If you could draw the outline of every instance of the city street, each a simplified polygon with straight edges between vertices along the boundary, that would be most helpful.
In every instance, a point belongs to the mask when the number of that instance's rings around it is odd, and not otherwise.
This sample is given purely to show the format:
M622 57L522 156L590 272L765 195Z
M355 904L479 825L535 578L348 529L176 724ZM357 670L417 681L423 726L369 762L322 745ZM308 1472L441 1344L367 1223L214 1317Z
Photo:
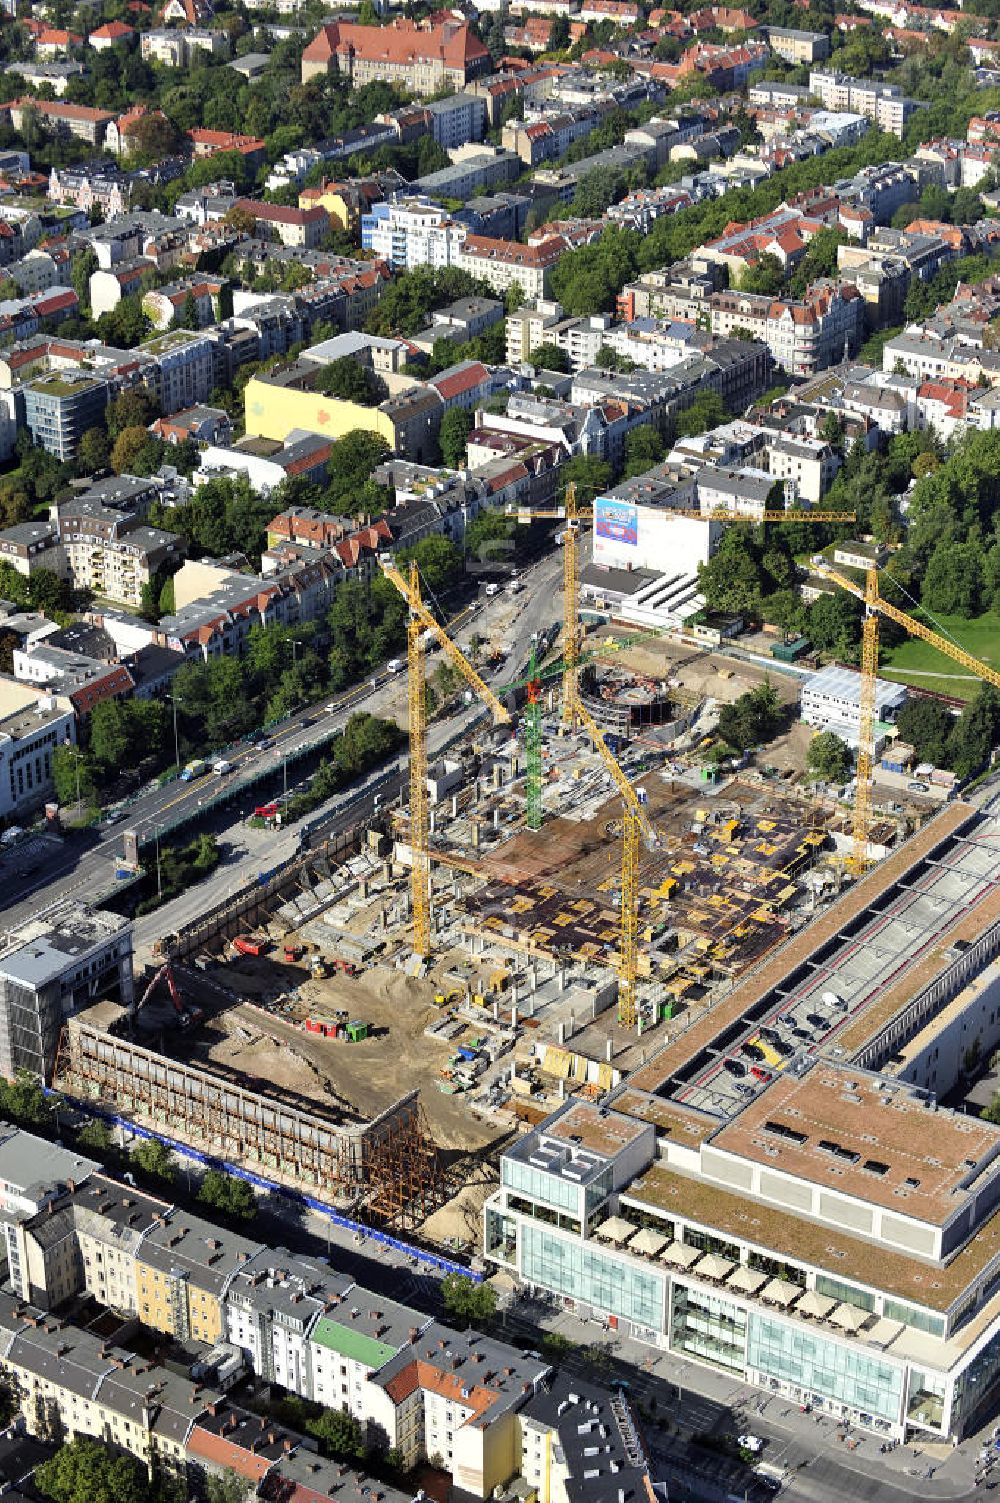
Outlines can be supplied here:
M23 844L0 856L0 909L5 910L5 926L14 926L59 899L106 901L119 884L115 873L124 872L124 832L133 830L144 843L183 820L214 831L236 857L223 862L210 880L179 900L178 919L161 925L161 932L233 890L251 872L274 867L291 852L292 846L272 831L262 832L263 840L254 842L242 823L255 807L290 786L288 762L321 747L358 710L393 718L406 729L406 677L383 672L330 701L337 709L328 714L323 703L308 706L272 730L264 744L245 744L228 753L233 769L220 781L211 772L189 783L178 781L147 789L114 821L83 832L69 832L62 841L34 837L27 858ZM456 642L466 650L474 633L487 640L494 632L507 650L487 678L501 685L521 678L530 653L532 633L561 619L561 597L557 588L562 558L555 552L522 573L522 591L515 597L480 598L460 613L452 627ZM431 752L477 718L481 708L473 705L447 720L430 726ZM199 809L229 786L233 789L233 805L199 815ZM348 789L326 807L333 813L356 800L358 789ZM274 772L249 789L237 790L249 772ZM307 818L311 824L319 817L316 810ZM364 811L356 804L349 817Z

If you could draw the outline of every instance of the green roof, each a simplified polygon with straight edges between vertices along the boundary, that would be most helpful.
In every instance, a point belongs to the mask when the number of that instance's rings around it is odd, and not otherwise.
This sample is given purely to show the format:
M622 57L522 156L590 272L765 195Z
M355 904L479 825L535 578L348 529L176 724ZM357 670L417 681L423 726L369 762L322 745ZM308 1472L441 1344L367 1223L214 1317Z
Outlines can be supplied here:
M323 1316L317 1322L313 1330L311 1339L326 1347L376 1370L397 1353L400 1348L380 1341L346 1325Z

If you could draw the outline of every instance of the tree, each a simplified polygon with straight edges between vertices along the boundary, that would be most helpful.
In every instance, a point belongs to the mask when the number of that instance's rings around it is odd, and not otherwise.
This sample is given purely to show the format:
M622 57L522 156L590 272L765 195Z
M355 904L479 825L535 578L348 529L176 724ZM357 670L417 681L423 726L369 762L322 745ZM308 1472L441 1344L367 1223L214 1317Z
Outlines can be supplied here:
M158 415L158 408L153 396L143 387L130 387L123 391L108 404L105 415L109 437L113 440L126 428L137 426L147 428Z
M375 406L386 398L388 390L384 381L372 370L351 357L342 357L320 368L314 380L314 389L332 398L367 406Z
M559 473L559 488L563 497L570 483L575 486L576 501L579 508L588 505L611 484L612 474L610 466L604 461L592 455L577 455L562 466Z
M784 285L785 275L784 267L779 259L771 253L764 253L752 264L747 266L741 275L739 281L740 290L747 293L775 296L781 292Z
M980 687L975 698L966 706L953 730L949 744L950 765L959 778L965 779L980 771L988 762L992 751L1000 736L1000 693L990 685L984 683Z
M89 287L90 277L99 267L98 259L93 249L89 247L75 254L72 259L70 273L72 285L78 298L81 312L90 311L90 294Z
M257 1212L257 1202L252 1188L248 1182L237 1176L219 1170L211 1169L206 1172L197 1197L199 1201L229 1217L243 1221L253 1220Z
M467 440L474 424L473 413L462 407L455 407L448 410L442 418L439 438L439 442L443 463L454 470L464 468L467 456Z
M970 618L978 614L981 608L983 585L982 546L976 543L948 543L942 542L930 556L924 577L921 598L925 606L932 612Z
M79 1148L90 1150L103 1156L110 1155L114 1149L114 1141L110 1130L106 1123L99 1119L95 1118L83 1124L76 1136L76 1141Z
M634 428L626 437L624 478L642 475L664 460L666 452L666 444L658 431L652 424L643 424Z
M565 50L570 45L570 32L568 15L558 14L551 22L548 39L548 50L553 52Z
M108 466L110 454L108 438L104 428L92 427L84 432L80 439L77 450L77 465L81 475L90 475Z
M949 753L949 740L956 723L955 716L940 702L930 699L913 697L898 712L896 724L900 739L914 746L919 761L927 761L938 767L946 766Z
M451 1318L464 1327L472 1323L479 1325L488 1325L495 1317L497 1305L496 1292L488 1284L475 1282L466 1275L449 1272L441 1282L441 1294L445 1308Z
M544 343L530 352L529 357L529 362L538 368L564 374L569 372L570 368L569 358L565 351L555 345L548 343Z
M169 1149L157 1139L151 1138L143 1141L131 1150L129 1155L130 1161L140 1172L148 1178L166 1185L173 1184L177 1176L177 1170L174 1158Z
M343 1410L324 1409L322 1413L306 1422L306 1427L309 1434L319 1441L324 1454L335 1459L356 1460L365 1456L365 1445L360 1422L353 1416Z
M146 1469L136 1458L115 1452L103 1444L86 1437L77 1437L65 1445L49 1460L42 1463L34 1473L34 1482L43 1495L59 1503L147 1503L149 1487Z
M718 732L727 744L740 752L771 740L780 731L782 724L780 701L775 690L768 680L742 695L731 704L724 705L719 715Z
M117 475L127 473L133 469L137 460L149 441L150 436L145 427L132 426L122 430L114 442L111 452L111 465Z
M210 1474L206 1476L204 1487L205 1503L246 1503L249 1489L247 1482L234 1471L228 1468L221 1476Z
M807 768L814 779L832 784L843 784L848 778L851 771L851 756L846 743L833 731L823 731L812 737L807 753Z
M725 422L728 415L721 397L715 391L707 390L699 393L689 407L678 416L675 427L678 438L696 436L712 429Z
M69 807L76 804L78 799L89 808L97 804L97 792L93 766L90 758L75 746L59 745L53 749L51 759L52 775L55 794L60 805Z
M197 304L192 293L188 292L183 301L177 321L179 327L186 330L197 331L200 326Z
M0 1079L0 1116L23 1126L48 1126L51 1120L54 1099L46 1096L40 1081L27 1070L18 1070L13 1080Z

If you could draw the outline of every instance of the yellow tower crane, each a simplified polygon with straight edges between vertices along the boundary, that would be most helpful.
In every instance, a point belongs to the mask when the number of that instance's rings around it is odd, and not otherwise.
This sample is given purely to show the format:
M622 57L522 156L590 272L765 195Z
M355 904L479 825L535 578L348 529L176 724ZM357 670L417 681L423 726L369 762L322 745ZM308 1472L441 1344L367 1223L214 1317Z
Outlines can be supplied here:
M430 956L432 945L430 829L429 824L424 632L429 630L438 641L448 659L475 692L490 708L497 723L509 723L510 714L422 601L418 565L411 561L409 581L405 579L389 558L379 558L382 574L394 585L409 607L407 632L408 698L408 722L410 757L410 822L411 882L414 952L422 958Z
M637 1021L639 864L640 844L644 837L649 844L657 844L657 836L637 792L606 742L604 733L578 698L574 707L576 717L588 732L623 801L623 844L622 848L618 1020L625 1027L635 1026Z
M862 644L858 758L852 828L853 848L851 865L856 874L861 875L867 866L871 822L874 737L878 657L878 619L881 614L895 622L909 634L922 640L995 687L1000 688L1000 674L961 648L883 598L879 592L878 571L873 568L867 571L863 587L828 566L816 564L815 571L863 601L865 608Z

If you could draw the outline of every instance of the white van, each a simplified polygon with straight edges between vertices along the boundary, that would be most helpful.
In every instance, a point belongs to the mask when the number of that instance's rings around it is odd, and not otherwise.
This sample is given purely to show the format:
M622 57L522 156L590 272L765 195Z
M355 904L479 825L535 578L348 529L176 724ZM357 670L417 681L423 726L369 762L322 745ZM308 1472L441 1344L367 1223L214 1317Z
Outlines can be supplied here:
M501 586L496 583L491 583L486 586L485 592L486 598L492 598L499 594Z
M219 759L213 765L213 773L218 776L224 775L231 771L233 766L232 762L225 759Z
M403 672L405 666L403 660L398 658L391 658L386 664L386 671L392 674L398 674Z

